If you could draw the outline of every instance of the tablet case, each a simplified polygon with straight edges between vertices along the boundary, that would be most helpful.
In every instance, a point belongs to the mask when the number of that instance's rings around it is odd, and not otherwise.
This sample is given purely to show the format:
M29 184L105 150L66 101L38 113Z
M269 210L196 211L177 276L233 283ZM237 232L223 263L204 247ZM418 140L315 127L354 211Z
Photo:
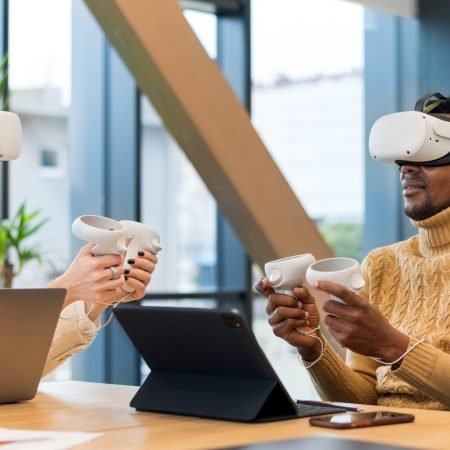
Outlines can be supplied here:
M206 310L193 308L147 307L126 304L114 309L115 315L151 370L147 378L132 400L130 405L138 410L171 413L246 422L278 420L297 417L295 405L260 348L252 332L243 318L235 311Z

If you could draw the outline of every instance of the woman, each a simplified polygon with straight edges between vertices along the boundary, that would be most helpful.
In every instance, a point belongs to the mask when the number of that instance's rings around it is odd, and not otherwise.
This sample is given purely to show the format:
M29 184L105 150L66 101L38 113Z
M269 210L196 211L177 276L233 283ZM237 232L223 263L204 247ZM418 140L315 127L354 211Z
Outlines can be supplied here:
M93 256L91 251L95 244L90 242L82 248L66 272L48 284L49 288L65 288L67 292L64 304L45 366L43 375L48 374L72 355L86 349L92 342L100 328L100 314L111 304L122 301L127 302L142 298L157 263L157 257L149 252L145 251L140 252L135 260L128 261L132 268L125 271L122 264L122 256L116 255ZM135 290L131 293L126 292L122 288L125 282Z

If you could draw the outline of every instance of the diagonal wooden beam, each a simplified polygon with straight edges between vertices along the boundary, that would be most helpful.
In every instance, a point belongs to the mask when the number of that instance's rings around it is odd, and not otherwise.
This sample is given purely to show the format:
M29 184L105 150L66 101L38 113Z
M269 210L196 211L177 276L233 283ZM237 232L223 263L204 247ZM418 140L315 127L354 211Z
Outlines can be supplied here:
M85 0L111 42L123 59L134 76L142 92L146 94L160 115L165 125L191 161L217 202L223 214L228 218L253 260L262 267L267 260L310 251L318 258L329 257L332 253L313 222L307 215L252 125L249 116L236 97L215 63L207 55L183 15L177 0Z

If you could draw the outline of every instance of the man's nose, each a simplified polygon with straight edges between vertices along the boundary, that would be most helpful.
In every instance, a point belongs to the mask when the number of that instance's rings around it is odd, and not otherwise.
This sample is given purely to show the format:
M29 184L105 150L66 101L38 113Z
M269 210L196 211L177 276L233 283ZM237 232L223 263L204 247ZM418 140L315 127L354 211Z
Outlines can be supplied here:
M419 165L404 163L400 168L400 172L405 173L403 174L417 172L421 170L421 166Z

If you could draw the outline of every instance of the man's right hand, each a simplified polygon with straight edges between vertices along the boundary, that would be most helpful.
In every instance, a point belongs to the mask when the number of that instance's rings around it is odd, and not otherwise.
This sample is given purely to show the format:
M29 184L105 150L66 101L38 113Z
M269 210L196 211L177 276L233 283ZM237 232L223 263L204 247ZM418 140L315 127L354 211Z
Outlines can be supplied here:
M304 361L313 361L320 356L322 348L321 344L317 338L320 334L319 330L311 332L319 326L320 315L315 300L306 288L302 287L294 288L293 292L296 298L282 294L276 294L270 285L267 278L262 278L255 286L255 290L269 299L266 307L266 311L269 316L268 321L272 328L274 334L283 339L291 345L297 348ZM311 333L310 335L304 333Z

